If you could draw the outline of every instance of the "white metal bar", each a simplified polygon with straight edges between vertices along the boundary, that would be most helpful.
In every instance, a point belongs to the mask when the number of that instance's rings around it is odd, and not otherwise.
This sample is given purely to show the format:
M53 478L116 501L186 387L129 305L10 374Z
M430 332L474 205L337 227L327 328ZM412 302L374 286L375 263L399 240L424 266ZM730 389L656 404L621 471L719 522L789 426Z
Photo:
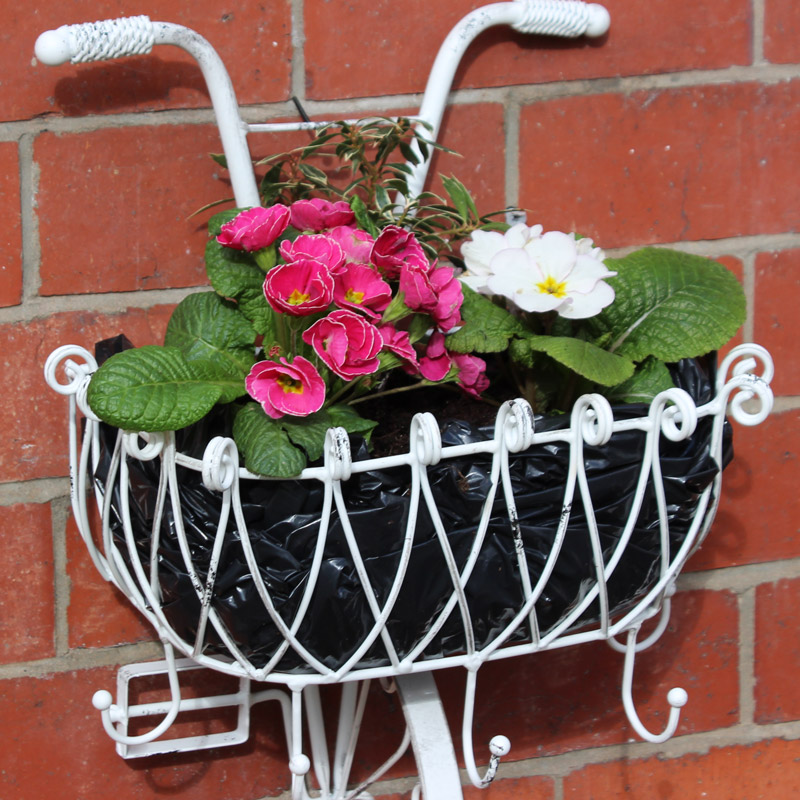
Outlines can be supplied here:
M419 772L423 796L430 800L462 800L463 796L457 762L447 722L433 676L422 674L398 676L396 681Z

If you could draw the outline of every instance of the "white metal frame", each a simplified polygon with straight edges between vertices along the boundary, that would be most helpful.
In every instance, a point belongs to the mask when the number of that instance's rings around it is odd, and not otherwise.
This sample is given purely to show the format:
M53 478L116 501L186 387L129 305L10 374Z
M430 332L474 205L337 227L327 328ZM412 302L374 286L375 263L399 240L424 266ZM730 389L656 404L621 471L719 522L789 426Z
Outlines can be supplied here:
M662 438L677 442L692 435L700 418L712 417L711 453L720 463L725 412L742 425L760 424L772 408L772 360L757 344L736 347L720 366L714 399L698 408L685 391L674 389L659 395L642 417L616 421L606 400L594 394L580 398L563 430L537 432L530 406L523 400L509 401L500 409L491 441L443 448L437 422L431 414L418 414L412 422L410 451L399 456L352 462L346 433L341 428L328 431L323 466L306 469L300 478L323 486L325 508L303 600L292 620L281 619L259 574L239 499L241 481L264 480L240 468L235 444L228 437L211 440L201 461L176 451L174 433L120 432L104 492L92 478L100 456L99 422L86 403L86 387L97 365L89 351L69 344L53 351L44 369L48 385L69 398L69 451L73 514L99 574L119 588L155 628L164 645L165 661L120 669L116 703L106 690L94 695L105 728L125 758L233 744L248 736L250 706L268 700L278 701L284 719L294 800L310 798L306 777L312 767L322 800L368 799L367 789L413 745L421 782L412 796L438 800L462 798L457 761L431 673L447 667L464 667L467 677L462 728L463 755L469 780L477 787L487 786L511 743L502 735L491 739L489 765L481 775L473 754L472 733L477 673L485 662L602 639L625 656L622 686L623 706L637 734L652 742L664 741L674 733L686 694L681 688L669 692L670 717L664 730L653 734L639 721L631 695L635 654L654 643L666 628L675 580L686 560L707 534L719 500L720 476L701 494L692 526L677 552L671 552L659 453ZM486 533L493 502L502 497L513 536L516 510L509 469L515 453L547 442L566 442L570 455L561 516L541 578L532 586L521 547L519 557L523 601L510 623L483 647L476 646L465 590ZM249 124L242 120L226 69L212 47L196 33L180 26L139 17L59 28L41 35L35 53L43 63L81 62L148 52L154 44L176 44L196 57L209 86L238 206L259 204L246 135L254 131L311 128L325 123ZM313 595L332 510L336 509L375 622L354 655L338 669L331 669L308 652L297 634ZM436 134L458 61L474 37L491 25L510 25L518 31L566 36L601 35L609 25L604 7L566 0L515 0L482 7L463 18L447 37L435 61L418 117ZM393 590L382 607L375 598L349 518L342 487L352 474L375 469L404 469L411 478L411 511ZM427 636L408 655L399 656L385 625L404 580L415 533L415 518L423 504L429 511L448 570L452 591ZM232 517L266 613L285 639L267 665L257 666L241 651L212 607L215 567ZM584 444L603 446L615 435L631 430L641 431L646 441L633 508L611 557L603 558L583 457ZM483 452L491 459L491 484L465 567L457 567L428 483L428 469L440 461ZM591 591L552 629L541 633L535 608L560 555L575 494L583 501L597 576ZM658 578L634 606L620 613L609 607L607 585L631 537L649 481L657 499L662 550ZM379 679L386 690L399 692L408 725L396 752L363 785L347 788L369 685ZM171 503L181 550L202 610L195 639L187 642L174 630L162 609L156 556L159 522L166 502ZM206 489L219 496L220 520L207 581L200 580L182 522L177 466L200 472ZM149 567L139 561L129 506L129 460L159 460L159 498ZM237 728L215 736L161 739L178 714L194 708L237 707ZM179 674L203 666L240 678L238 693L198 699L181 698ZM425 660L423 650L450 615L462 621L465 653ZM130 680L161 673L169 677L170 700L132 706L127 698ZM319 685L341 683L342 691L332 760L327 749ZM127 554L115 540L110 523L112 487L118 486ZM281 672L276 666L289 647L304 660L307 672ZM377 641L386 653L386 665L363 669L359 658ZM148 734L129 736L128 721L136 717L163 717ZM598 623L576 630L576 620L597 600L601 611ZM88 496L93 493L104 524L97 535L91 531ZM224 654L205 652L206 632L212 629L225 645ZM412 195L421 191L428 168L423 162L411 178ZM656 618L655 631L637 642L641 625ZM526 641L511 643L514 632L523 629ZM253 692L251 681L274 687Z

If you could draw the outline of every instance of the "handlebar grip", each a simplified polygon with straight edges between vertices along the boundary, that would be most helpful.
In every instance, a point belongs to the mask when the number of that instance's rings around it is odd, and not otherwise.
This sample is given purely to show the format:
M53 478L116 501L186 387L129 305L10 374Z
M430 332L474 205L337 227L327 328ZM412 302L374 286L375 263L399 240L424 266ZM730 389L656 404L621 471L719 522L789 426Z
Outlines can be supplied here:
M35 45L35 55L40 62L51 66L55 66L69 61L74 64L149 53L155 42L155 28L148 16L140 15L96 22L62 26L57 29L44 32L38 38Z
M574 38L584 35L592 37L602 36L608 31L610 24L610 14L604 6L594 3L585 3L578 0L521 0L521 5L525 6L521 20L512 27L519 32L527 34L539 34Z

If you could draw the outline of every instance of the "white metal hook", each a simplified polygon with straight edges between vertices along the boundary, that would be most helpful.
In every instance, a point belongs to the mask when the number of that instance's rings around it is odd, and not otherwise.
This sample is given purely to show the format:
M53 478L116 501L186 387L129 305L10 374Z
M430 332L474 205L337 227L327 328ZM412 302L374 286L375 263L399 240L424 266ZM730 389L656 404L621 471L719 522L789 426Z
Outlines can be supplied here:
M477 667L467 669L465 696L464 713L462 725L462 733L463 755L466 770L473 785L477 788L486 788L495 778L499 764L501 758L509 753L511 748L511 743L507 736L501 735L493 736L489 743L490 761L482 778L476 767L473 747L472 734L477 672Z
M646 741L653 743L663 743L673 736L677 728L681 714L680 709L688 702L688 694L683 688L677 687L670 689L667 695L667 701L670 707L668 722L662 734L653 734L643 725L636 711L632 696L632 687L634 666L637 649L636 642L639 626L629 629L628 634L623 673L622 690L622 699L627 718L638 735Z
M167 713L163 720L149 732L138 736L129 736L121 733L115 728L116 723L126 723L127 719L123 710L114 704L110 692L103 690L97 691L92 698L92 705L101 712L102 724L108 736L118 743L126 745L146 744L160 737L174 722L180 710L181 699L179 682L173 649L170 644L164 642L164 648L171 696Z

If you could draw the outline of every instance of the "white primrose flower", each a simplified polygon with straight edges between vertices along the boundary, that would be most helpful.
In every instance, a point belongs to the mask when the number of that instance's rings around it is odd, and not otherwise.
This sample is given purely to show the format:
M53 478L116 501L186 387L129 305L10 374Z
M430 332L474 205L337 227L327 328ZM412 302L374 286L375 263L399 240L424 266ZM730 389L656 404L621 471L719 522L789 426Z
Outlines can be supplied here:
M501 252L509 249L516 250L524 247L541 236L543 228L540 224L530 227L521 222L509 228L505 233L476 230L471 235L471 239L462 244L461 253L468 270L460 279L474 290L485 294L489 293L487 287L488 278L493 272L491 265L494 258Z
M602 279L614 276L596 256L603 254L599 248L592 249L592 240L577 240L567 234L553 231L528 240L523 247L501 249L492 257L486 283L488 293L500 295L511 301L519 308L528 312L542 312L555 310L561 316L572 319L581 319L594 316L614 300L614 289Z

